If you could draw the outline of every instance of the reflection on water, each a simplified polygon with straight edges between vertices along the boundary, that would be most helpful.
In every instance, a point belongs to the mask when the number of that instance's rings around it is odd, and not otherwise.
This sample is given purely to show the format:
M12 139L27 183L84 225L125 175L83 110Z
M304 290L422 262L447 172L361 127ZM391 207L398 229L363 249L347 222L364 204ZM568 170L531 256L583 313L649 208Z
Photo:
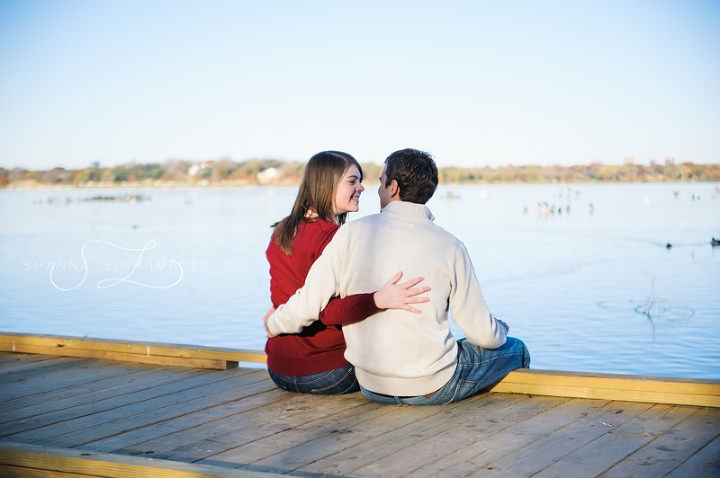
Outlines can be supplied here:
M694 311L689 307L673 301L669 301L656 297L655 292L655 278L651 276L651 292L649 297L644 301L634 307L634 311L645 316L653 325L660 320L675 321L677 322L690 319L694 315Z
M720 378L720 248L710 246L711 237L720 237L720 200L714 184L688 184L443 186L429 204L438 224L459 237L468 247L490 311L510 324L512 333L528 343L535 368L712 378ZM264 255L272 223L286 215L295 197L295 188L244 188L236 189L134 190L0 191L0 287L0 330L262 349L265 337L260 319L269 306L269 277ZM361 216L377 212L380 203L371 185L361 199Z

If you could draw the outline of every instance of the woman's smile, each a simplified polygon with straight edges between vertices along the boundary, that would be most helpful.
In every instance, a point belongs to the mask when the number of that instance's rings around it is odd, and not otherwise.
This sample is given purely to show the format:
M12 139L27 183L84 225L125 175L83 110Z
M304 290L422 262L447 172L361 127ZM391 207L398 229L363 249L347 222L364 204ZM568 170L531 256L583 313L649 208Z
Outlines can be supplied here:
M350 212L357 212L359 209L359 199L361 194L364 190L364 186L361 183L361 175L357 166L351 165L345 172L337 187L335 202L335 214L338 215Z

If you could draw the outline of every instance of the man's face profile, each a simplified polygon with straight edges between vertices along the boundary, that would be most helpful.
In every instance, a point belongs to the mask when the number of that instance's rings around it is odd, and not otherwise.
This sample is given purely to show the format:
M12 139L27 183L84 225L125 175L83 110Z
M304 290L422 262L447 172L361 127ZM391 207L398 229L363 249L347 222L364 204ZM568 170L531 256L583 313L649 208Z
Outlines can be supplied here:
M389 203L391 199L390 189L385 186L386 180L386 171L387 165L384 165L382 172L379 179L380 183L378 190L378 194L380 201L381 209L385 208Z

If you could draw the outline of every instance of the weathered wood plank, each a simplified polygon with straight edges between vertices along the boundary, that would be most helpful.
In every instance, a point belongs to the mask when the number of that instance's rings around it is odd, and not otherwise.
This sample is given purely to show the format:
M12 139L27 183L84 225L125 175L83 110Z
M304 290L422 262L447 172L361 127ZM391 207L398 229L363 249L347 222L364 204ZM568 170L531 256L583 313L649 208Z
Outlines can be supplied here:
M176 456L183 455L211 463L218 462L249 463L273 453L273 446L277 446L277 452L281 452L286 441L285 434L300 427L310 433L313 428L321 428L324 424L335 423L361 416L371 419L376 414L388 413L376 404L370 402L359 394L352 394L347 396L335 397L331 400L322 400L329 397L309 397L296 405L296 399L278 406L263 407L241 425L236 433L230 432L224 433L168 451L167 456ZM251 450L258 450L258 456L253 456Z
M104 362L105 367L100 367L84 377L72 374L61 377L51 375L52 380L45 380L46 384L55 385L59 390L55 391L51 388L44 388L37 393L43 399L37 402L34 395L7 401L0 400L4 407L8 404L9 411L2 413L3 420L0 424L0 430L4 430L7 417L18 419L34 410L43 410L43 405L48 413L55 412L63 413L63 410L87 403L84 396L88 395L95 398L84 412L89 413L100 410L106 406L111 408L129 402L133 391L143 391L151 396L158 395L150 389L174 383L189 386L194 378L205 376L208 372L193 369L177 368L164 371L160 369L150 370L138 368L149 372L146 376L148 381L144 384L132 372L139 366L126 364L120 365L113 362ZM17 402L25 399L29 402L29 412L19 407ZM100 390L95 392L91 391L98 383L102 384ZM127 383L134 384L128 389L123 389L122 385ZM137 389L133 388L138 381L142 384ZM57 401L59 405L55 405L54 396L60 397ZM70 413L71 417L78 409ZM87 394L82 393L88 388Z
M349 466L338 467L331 464L335 457L329 456L320 462L326 462L324 467L319 461L300 470L312 470L335 474L351 474L355 476L401 476L464 448L476 441L510 427L557 406L570 399L553 397L539 397L512 402L507 401L508 396L496 394L502 407L487 409L475 406L471 403L463 403L455 417L441 417L441 420L427 420L419 427L415 424L344 451L338 454L338 458L349 461Z
M528 400L522 395L513 396L513 400L505 400L509 397L498 394L490 394L471 398L467 401L431 407L420 416L414 415L412 407L401 407L392 414L399 416L384 423L368 423L349 430L353 433L347 437L352 439L358 434L362 439L329 444L329 453L323 453L327 437L321 437L291 450L288 457L283 457L284 467L293 462L286 458L301 456L306 451L314 459L295 467L300 471L334 474L348 474L357 469L403 449L411 444L448 429L456 427L458 423L465 421L459 417L484 417L496 413L504 408ZM377 433L372 432L376 426Z
M377 423L378 417L385 417L390 421L398 418L395 407L389 407L370 402L356 394L354 404L359 405L349 409L334 407L327 419L323 420L314 419L307 422L305 414L299 415L304 423L296 425L297 414L285 414L285 426L277 433L268 434L263 431L254 434L250 440L245 439L245 444L227 450L200 461L200 463L213 463L217 461L241 463L251 463L256 465L259 460L275 455L284 455L285 451L317 436L332 434L340 440L345 439L346 431L352 427L359 426L363 421ZM236 441L232 435L224 437L231 442ZM423 414L422 410L418 409L416 413Z
M0 424L21 418L25 418L74 406L101 400L114 396L132 392L142 389L137 387L144 387L148 388L179 379L175 375L186 369L178 368L144 368L117 365L113 367L107 367L107 376L95 376L94 380L36 394L30 397L25 397L1 402L3 410L0 414ZM145 380L150 380L149 384L144 384Z
M197 441L206 436L214 436L230 430L236 433L241 433L243 422L265 417L267 407L290 398L278 390L267 379L245 385L237 390L236 399L184 415L171 420L166 420L82 445L80 449L135 455L151 452L161 458L160 454L177 446Z
M264 440L249 444L244 450L245 454L254 458L251 462L253 466L260 466L264 469L285 471L296 469L321 458L332 457L351 447L358 447L362 444L377 437L391 436L388 440L397 443L396 447L402 447L403 440L409 437L411 441L419 439L424 432L423 425L435 423L435 419L443 423L438 417L446 418L446 424L462 413L460 403L435 407L411 407L383 406L390 409L389 414L382 410L383 414L374 417L366 415L342 417L338 415L334 416L332 421L326 421L295 428ZM491 397L476 398L471 400L474 404L473 409L486 411L522 399L518 396L503 403ZM265 447L279 450L274 454L264 453L260 450ZM257 459L266 455L261 461Z
M626 457L658 437L695 412L693 408L662 404L655 406L618 426L615 423L609 432L549 466L535 476L539 478L544 477L598 475L620 462Z
M161 370L152 370L124 377L115 377L115 382L107 385L116 385L95 392L91 392L28 407L23 409L0 413L0 436L4 436L49 425L118 407L118 397L141 391L147 391L162 385L175 383L194 378L198 375L193 370L186 373L165 373ZM78 388L81 392L84 388L82 383Z
M12 441L30 443L42 440L50 440L54 437L69 433L77 434L86 428L98 428L98 433L102 427L98 426L110 421L117 420L121 415L124 419L127 414L141 413L163 407L172 405L189 394L193 396L202 395L202 390L215 383L229 380L228 372L216 372L188 370L188 376L180 380L132 393L117 396L100 403L98 409L79 410L77 416L61 422L13 435ZM4 427L0 424L0 436Z
M221 421L215 431L203 425L191 431L192 440L177 434L163 438L160 445L164 448L159 457L182 461L196 461L210 457L209 464L219 462L217 455L248 443L284 432L290 429L320 420L334 420L340 411L357 410L371 410L375 408L365 400L353 395L348 395L332 400L325 400L321 397L305 395L292 395L279 391L277 392L287 399L272 406L263 406L258 413L250 412L233 416Z
M651 404L637 403L612 402L607 405L573 421L566 426L548 435L487 464L480 471L490 470L497 473L515 476L530 476L542 470L561 458L575 451L586 444L609 432L611 428L608 424L618 425L631 419L649 408Z
M239 377L226 377L226 379L203 384L180 391L140 402L133 403L72 421L72 431L68 432L62 423L58 429L65 429L64 433L58 435L56 430L50 436L46 433L42 439L34 440L33 443L53 446L76 447L108 437L163 421L177 418L189 413L234 400L250 382L264 380L263 376L259 373L246 375L244 380L239 380ZM23 434L13 435L13 440L17 437L23 437ZM79 422L84 426L78 427Z
M491 435L474 441L466 447L446 456L442 457L418 470L413 471L413 476L429 477L434 476L455 476L460 477L472 475L487 467L488 463L507 455L559 430L579 419L602 408L611 402L594 400L578 399L572 399L553 408ZM651 405L642 405L648 408Z
M0 391L0 402L12 402L13 400L32 399L37 395L58 389L58 384L62 384L66 387L72 386L77 387L83 384L92 382L108 377L116 376L118 371L125 368L128 364L114 364L116 367L108 367L96 361L87 362L83 358L81 362L68 363L64 368L48 370L47 374L34 376L19 382L14 382L8 385L4 385ZM47 379L52 376L52 380Z
M0 376L0 385L3 385L3 391L11 385L15 385L20 382L55 371L66 370L74 367L93 366L92 361L84 360L80 358L65 357L58 360L39 362L36 366L19 372Z
M696 453L667 476L667 478L684 478L707 477L716 477L720 476L720 438L716 438Z
M75 450L58 449L0 441L0 465L11 466L22 468L46 470L63 473L71 473L109 478L145 478L149 476L160 478L216 478L220 477L235 478L271 478L281 476L272 474L203 465L172 462L150 458L105 454L93 452L83 452Z
M45 362L52 360L52 356L37 355L31 354L26 354L7 352L0 352L0 374L11 373L27 368L31 368L44 365L40 362Z
M675 469L699 450L717 438L720 434L720 414L717 410L707 409L698 409L686 419L636 452L632 454L600 476L609 478L630 476L637 478L661 476Z

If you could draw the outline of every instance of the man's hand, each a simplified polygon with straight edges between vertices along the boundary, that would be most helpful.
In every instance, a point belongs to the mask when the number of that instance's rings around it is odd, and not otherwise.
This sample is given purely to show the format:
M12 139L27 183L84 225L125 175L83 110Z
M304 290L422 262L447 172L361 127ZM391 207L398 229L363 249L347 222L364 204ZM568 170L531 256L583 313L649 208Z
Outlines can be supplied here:
M420 294L430 291L430 287L424 287L412 288L425 279L422 277L418 277L401 284L397 284L402 277L403 273L399 272L394 276L374 294L374 300L377 307L381 309L400 309L415 313L422 313L419 309L415 308L408 304L426 303L430 300L426 297L416 297Z
M503 321L499 319L495 318L495 319L501 326L505 328L506 333L508 333L510 329L509 325Z
M277 335L272 335L268 327L268 320L270 316L274 313L276 309L272 307L268 310L268 311L263 318L264 327L266 331L266 337L268 338L272 338L276 336Z

